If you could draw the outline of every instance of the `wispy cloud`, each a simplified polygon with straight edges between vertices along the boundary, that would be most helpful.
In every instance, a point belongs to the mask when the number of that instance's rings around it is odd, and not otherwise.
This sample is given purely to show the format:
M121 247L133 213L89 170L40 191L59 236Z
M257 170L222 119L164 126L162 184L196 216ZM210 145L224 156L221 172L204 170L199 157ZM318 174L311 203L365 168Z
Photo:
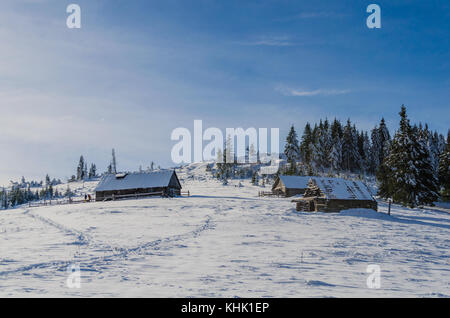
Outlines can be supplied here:
M264 35L266 36L260 36L253 40L235 42L236 44L252 46L291 46L295 45L295 43L291 41L290 37L285 35L281 36L270 36Z
M299 89L295 89L279 86L280 87L276 87L276 90L280 92L282 94L286 96L306 97L323 95L322 96L338 95L341 95L350 93L350 90L346 89L323 89L323 88L311 90Z
M330 18L340 18L348 16L348 14L341 13L337 12L327 11L311 11L309 12L302 12L294 15L283 17L276 19L273 20L276 21L284 21L282 22L296 20L309 19Z

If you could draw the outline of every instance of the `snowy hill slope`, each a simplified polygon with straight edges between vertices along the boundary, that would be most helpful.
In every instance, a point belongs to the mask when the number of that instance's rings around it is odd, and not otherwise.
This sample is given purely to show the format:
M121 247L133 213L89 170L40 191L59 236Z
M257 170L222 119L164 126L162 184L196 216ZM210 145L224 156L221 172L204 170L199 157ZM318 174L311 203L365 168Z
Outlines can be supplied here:
M450 296L449 248L450 242L450 214L433 210L414 210L393 206L392 216L367 210L348 210L340 214L308 213L297 213L289 199L256 197L260 187L253 186L246 180L239 189L237 179L224 186L205 172L206 164L194 164L177 170L185 190L190 190L193 196L172 199L154 198L121 201L7 210L0 213L0 296L126 296L171 297L203 296L208 297L268 297L335 296L339 297ZM366 285L367 276L366 269L368 264L378 264L381 269L381 289L369 289ZM67 266L78 263L81 270L81 289L71 289L66 286ZM77 187L81 193L94 187L93 183ZM387 207L381 202L380 211L386 213Z

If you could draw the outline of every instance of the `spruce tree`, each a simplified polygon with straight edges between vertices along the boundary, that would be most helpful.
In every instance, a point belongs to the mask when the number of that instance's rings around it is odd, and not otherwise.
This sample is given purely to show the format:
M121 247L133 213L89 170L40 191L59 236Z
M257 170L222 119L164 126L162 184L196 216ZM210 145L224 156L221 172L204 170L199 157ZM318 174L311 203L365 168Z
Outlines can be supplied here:
M332 146L331 141L331 134L329 124L327 118L323 123L321 119L315 135L315 140L313 148L313 159L314 163L317 168L322 170L329 167L330 158L330 154Z
M96 165L92 163L89 170L88 177L89 179L94 178L95 178L97 174L96 171Z
M380 159L381 158L380 154L382 151L381 141L379 133L379 129L376 125L375 127L371 132L371 139L370 160L370 167L369 169L372 174L376 173L381 164Z
M394 202L413 207L419 205L418 184L420 182L418 161L420 151L417 144L412 139L420 137L415 135L418 132L412 128L406 113L406 107L402 105L400 113L400 126L392 141L389 154L386 158L382 165L383 174L379 180L379 195L385 198L392 198Z
M295 174L296 168L296 163L298 158L299 160L300 155L299 142L298 144L297 134L293 125L292 125L290 130L286 139L286 143L284 153L286 155L288 163L290 164L290 170L292 174Z
M70 188L68 184L65 192L64 195L64 196L68 198L71 198L73 195L73 193Z
M249 162L252 163L256 163L257 161L257 156L255 148L255 145L252 143L249 148Z
M385 157L388 152L389 144L391 140L390 134L385 122L384 118L382 118L379 127L379 133L378 131L380 146L380 150L379 155L380 155L379 160L380 164L383 161Z
M0 192L1 207L6 210L7 208L8 210L8 194L6 190L6 189L2 188L4 189Z
M245 161L243 162L248 163L249 163L249 159L250 155L249 156L250 151L249 146L246 146L245 151Z
M234 146L230 135L227 135L225 147L224 152L224 162L227 164L233 163L234 161Z
M256 185L258 184L257 176L257 172L253 172L252 175L251 184Z
M355 126L352 126L349 118L343 131L342 150L342 166L344 170L353 172L357 171L359 167L360 157L358 150L358 135Z
M361 133L361 143L362 143L361 147L361 151L362 169L364 173L366 173L370 172L371 158L370 149L371 151L371 146L368 134L367 132L363 132L365 133Z
M450 199L450 131L449 129L447 136L447 141L445 147L440 156L439 165L439 178L441 189L441 193L445 200L446 199Z
M301 139L301 143L299 148L301 157L303 163L307 165L311 163L312 151L312 146L313 142L312 133L311 127L309 123L306 123L303 134Z
M223 153L219 148L218 155L218 160L217 164L218 170L217 176L222 181L224 185L228 184L228 179L231 177L234 164L233 152L231 151L232 145L230 136L228 136L226 143L225 142ZM220 161L219 159L221 155L222 159ZM231 159L231 162L227 161Z
M342 143L343 131L342 124L335 118L332 124L330 129L331 135L331 146L329 159L331 168L333 172L338 173L342 170Z
M87 162L84 163L83 172L83 180L87 179L88 177L88 169Z
M330 166L333 172L338 173L341 171L342 166L342 143L340 138L338 134L335 138L333 138L331 151L330 154Z
M337 138L342 139L343 135L343 130L341 122L339 121L335 118L331 126L331 138L333 139Z
M437 174L435 171L433 160L433 156L428 145L428 137L422 127L414 126L412 132L414 138L412 139L414 151L412 155L417 169L417 183L415 189L415 193L417 204L432 204L439 198L439 183Z
M421 124L420 123L419 129L420 129L422 141L427 149L430 159L432 165L433 171L435 177L438 178L439 162L440 151L439 150L439 138L437 133L433 134L429 129L427 124L426 123L423 129Z
M218 179L221 179L223 174L223 154L221 149L219 148L217 152L217 156L216 165L217 168L216 175Z
M84 171L85 163L84 158L81 154L77 168L76 179L79 181L83 179L84 179Z
M362 159L359 148L359 140L361 139L355 124L354 123L352 128L353 146L353 155L354 159L353 160L353 164L350 170L353 172L361 172L363 168L362 165ZM361 144L362 146L362 141Z

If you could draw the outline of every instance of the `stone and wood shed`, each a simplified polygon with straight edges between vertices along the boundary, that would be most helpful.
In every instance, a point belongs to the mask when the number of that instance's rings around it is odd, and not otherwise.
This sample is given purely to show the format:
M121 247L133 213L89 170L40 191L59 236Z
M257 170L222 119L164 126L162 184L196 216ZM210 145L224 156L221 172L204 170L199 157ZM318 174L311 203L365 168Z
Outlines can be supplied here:
M309 181L311 178L311 176L292 176L280 175L275 181L272 187L272 193L279 196L290 197L300 194L304 194L305 191L308 186Z
M148 172L130 173L108 174L103 176L95 190L96 196L96 201L102 201L145 196L171 196L180 195L182 187L175 171L171 170L160 170L162 171Z
M319 212L339 212L342 210L357 208L363 208L377 210L377 203L367 186L362 181L354 181L337 178L326 178L314 177L309 180L308 186L302 198L292 200L292 202L296 202L296 211Z

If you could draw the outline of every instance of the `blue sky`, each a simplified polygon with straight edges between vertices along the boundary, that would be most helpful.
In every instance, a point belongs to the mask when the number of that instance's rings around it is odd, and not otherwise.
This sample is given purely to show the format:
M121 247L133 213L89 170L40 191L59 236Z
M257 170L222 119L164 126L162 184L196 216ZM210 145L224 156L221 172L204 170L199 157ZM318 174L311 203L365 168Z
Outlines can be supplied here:
M371 129L384 115L391 130L396 130L400 105L406 104L411 120L426 122L434 129L446 134L450 116L450 4L446 1L282 1L242 1L183 0L177 1L107 0L7 0L0 3L0 185L21 177L40 179L47 173L55 177L65 178L73 174L80 153L103 170L109 162L111 148L116 148L120 170L133 170L148 166L152 160L163 166L171 166L170 151L175 142L170 140L170 133L177 127L193 128L193 119L202 119L205 127L279 127L282 140L290 124L294 124L300 133L306 121L315 122L324 117L346 120L349 116L360 128ZM82 28L77 30L66 28L66 6L71 3L80 4L82 11ZM382 29L366 28L366 8L371 2L381 6Z

